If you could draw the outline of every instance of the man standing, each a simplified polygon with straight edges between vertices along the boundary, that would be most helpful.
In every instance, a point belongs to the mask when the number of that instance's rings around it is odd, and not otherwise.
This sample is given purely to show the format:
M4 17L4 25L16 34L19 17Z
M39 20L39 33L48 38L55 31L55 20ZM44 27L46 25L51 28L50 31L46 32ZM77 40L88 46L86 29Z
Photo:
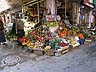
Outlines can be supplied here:
M19 18L21 17L17 17L16 20L17 20L16 23L16 33L18 37L19 38L23 37L25 33L24 30L24 22Z

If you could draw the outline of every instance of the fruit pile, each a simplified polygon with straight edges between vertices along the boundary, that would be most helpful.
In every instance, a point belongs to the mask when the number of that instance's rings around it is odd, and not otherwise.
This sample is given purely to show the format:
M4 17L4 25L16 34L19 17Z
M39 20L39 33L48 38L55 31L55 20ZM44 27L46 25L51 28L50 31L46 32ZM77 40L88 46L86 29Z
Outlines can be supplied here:
M5 32L5 36L7 40L13 42L11 41L17 40L17 36L12 34L9 33L11 32Z
M31 48L34 48L34 43L31 42L30 39L29 39L24 36L23 37L18 39L19 43L23 44L21 45L27 46Z

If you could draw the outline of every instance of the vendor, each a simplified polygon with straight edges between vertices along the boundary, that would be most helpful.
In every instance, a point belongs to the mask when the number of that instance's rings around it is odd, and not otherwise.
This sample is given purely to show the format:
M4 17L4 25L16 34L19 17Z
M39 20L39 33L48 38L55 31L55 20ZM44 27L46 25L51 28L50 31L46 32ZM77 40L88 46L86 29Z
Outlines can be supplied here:
M78 32L78 34L79 40L78 40L81 46L82 45L83 45L85 41L84 34L83 36L82 32Z
M21 17L16 17L16 33L18 37L19 38L23 37L25 35L24 28L24 22L19 18Z

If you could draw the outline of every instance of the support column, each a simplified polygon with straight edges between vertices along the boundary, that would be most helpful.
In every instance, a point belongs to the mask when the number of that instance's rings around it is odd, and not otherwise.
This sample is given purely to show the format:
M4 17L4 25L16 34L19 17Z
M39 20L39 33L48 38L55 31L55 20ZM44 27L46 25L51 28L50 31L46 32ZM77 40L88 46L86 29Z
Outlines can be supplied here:
M65 21L66 19L66 2L67 4L66 0L65 1Z
M80 6L78 6L78 10L77 17L77 24L81 24L79 23L80 21Z
M39 11L40 11L39 5L39 1L37 4L38 16L38 23L40 19Z
M56 4L55 0L46 0L46 9L47 7L48 11L51 11L51 14L55 14L56 10L55 9Z
M80 4L77 2L73 2L72 6L73 5L72 13L73 11L72 16L73 14L73 22L76 22L74 23L79 24L80 11Z
M72 5L73 7L72 11L73 13L72 12L73 17L73 24L75 22L76 14L76 3L74 1Z
M88 28L90 28L94 21L94 16L92 14L92 9L89 14L89 23Z

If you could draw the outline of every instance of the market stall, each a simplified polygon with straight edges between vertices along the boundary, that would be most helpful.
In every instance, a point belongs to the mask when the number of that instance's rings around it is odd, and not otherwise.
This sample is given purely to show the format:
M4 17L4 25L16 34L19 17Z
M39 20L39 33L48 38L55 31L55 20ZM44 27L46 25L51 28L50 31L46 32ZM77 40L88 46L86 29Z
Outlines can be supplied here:
M59 56L66 53L75 48L77 48L81 45L83 45L87 43L85 42L89 42L93 41L91 40L93 35L91 33L92 31L85 28L86 27L74 25L70 24L70 23L67 19L65 20L61 20L61 17L58 15L54 15L50 14L42 15L44 12L44 8L38 8L41 9L39 14L37 8L37 4L33 6L33 7L28 4L26 4L30 7L27 10L25 9L26 10L24 14L24 19L21 20L25 23L24 26L25 36L21 37L22 38L17 38L16 35L10 35L10 32L7 32L6 35L7 40L11 42L12 44L15 39L15 41L18 40L19 44L22 46L27 48L28 49L33 50L31 51L39 55L43 55L45 54L51 56L56 55L54 56ZM41 16L40 14L41 12Z

